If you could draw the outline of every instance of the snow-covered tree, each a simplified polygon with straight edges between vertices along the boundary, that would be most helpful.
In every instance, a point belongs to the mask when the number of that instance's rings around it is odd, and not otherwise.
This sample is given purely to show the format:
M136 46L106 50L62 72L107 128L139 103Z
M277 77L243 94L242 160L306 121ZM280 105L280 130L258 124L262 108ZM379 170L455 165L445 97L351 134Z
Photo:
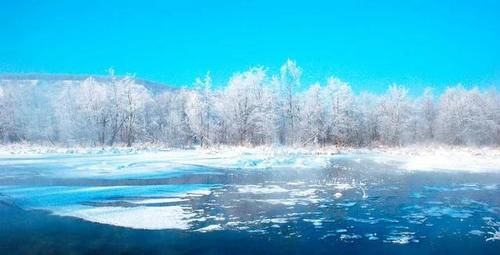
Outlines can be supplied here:
M287 139L286 142L288 144L292 144L296 142L296 124L298 116L298 108L297 101L295 96L297 89L300 85L300 80L302 73L301 67L298 67L295 61L288 59L285 64L282 65L280 69L280 80L283 94L284 98L283 109L285 120L285 131Z
M303 144L324 144L326 141L328 124L326 122L328 118L326 113L327 111L325 104L325 98L323 94L323 90L318 83L314 83L302 96L303 102L301 109L301 120L300 131L302 139L301 139Z
M395 145L402 145L404 141L404 133L408 128L411 111L411 104L408 95L408 90L404 87L395 85L391 85L379 104L379 118L380 136L381 140L384 144Z
M451 144L463 144L474 145L490 144L495 142L498 130L497 122L495 120L495 115L498 110L494 101L488 99L488 97L476 88L468 91L461 86L446 89L442 97L441 97L437 122L438 132L438 137L440 141Z
M365 92L364 92L356 99L357 103L360 114L359 120L358 132L359 134L358 139L360 139L360 144L366 146L371 144L380 140L379 114L378 107L381 100L379 96Z
M87 138L90 143L104 145L106 141L107 131L109 120L109 100L107 87L97 82L94 78L91 77L83 81L76 93L79 97L76 103L79 111L77 115L81 118L80 121L81 129L83 133L81 135Z
M460 85L448 88L441 96L433 94L431 89L426 89L421 96L411 97L403 86L391 85L384 95L376 95L360 90L358 96L347 83L335 78L329 78L324 86L316 83L304 89L300 88L301 70L293 60L287 60L277 73L271 74L263 67L251 68L245 72L235 73L223 87L213 88L210 74L196 80L191 88L177 89L164 89L136 79L131 76L116 76L111 69L109 77L90 77L85 79L50 81L32 79L20 80L0 79L0 143L27 142L31 143L94 146L141 143L158 143L173 147L210 146L221 144L265 145L276 144L295 145L324 144L347 146L367 146L380 144L398 146L403 144L437 142L448 144L471 145L500 145L500 96L497 90L466 89Z
M195 89L189 94L188 101L188 107L187 112L191 129L195 134L196 137L200 140L201 146L206 146L210 143L212 143L210 136L210 128L213 116L212 113L213 108L212 89L211 91L212 82L209 72L203 79L197 78L194 85Z
M351 88L347 83L343 82L339 79L333 77L329 78L327 83L326 92L329 102L329 135L334 144L341 145L346 145L353 142L356 134L357 120L357 111L355 103L355 99Z
M428 142L433 140L435 135L435 124L437 112L436 105L432 90L431 88L426 88L422 97L417 100L416 112L417 126L416 130L417 134L417 141L424 142Z
M147 102L151 100L150 94L149 93L144 86L139 85L135 83L135 79L130 77L126 77L123 81L123 87L121 87L121 109L124 113L125 119L124 133L125 139L127 146L131 146L133 142L136 135L143 131L142 127L139 123L143 115L141 115Z
M236 142L240 144L249 143L261 143L263 140L263 122L265 117L263 101L265 97L264 92L264 83L266 79L266 74L263 68L253 68L246 72L237 74L233 76L224 92L224 100L225 107L223 115L226 120L226 123L230 123L229 129L230 137Z

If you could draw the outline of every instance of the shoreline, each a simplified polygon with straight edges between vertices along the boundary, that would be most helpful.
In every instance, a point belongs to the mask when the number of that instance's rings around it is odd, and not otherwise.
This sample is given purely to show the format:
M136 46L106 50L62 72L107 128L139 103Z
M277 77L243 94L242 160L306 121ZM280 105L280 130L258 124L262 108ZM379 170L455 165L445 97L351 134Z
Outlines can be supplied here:
M325 155L331 155L345 153L355 153L359 154L370 153L383 153L399 155L418 155L424 153L430 153L447 151L457 153L467 153L473 156L480 156L486 154L494 154L500 157L500 146L495 147L487 146L454 146L442 144L430 144L399 146L377 146L361 147L339 146L305 146L301 147L297 146L266 145L262 146L228 145L215 146L203 148L195 146L184 148L163 146L158 144L139 144L129 147L125 145L109 146L51 146L35 144L21 143L15 143L11 144L0 144L0 156L5 155L40 154L50 154L54 153L63 154L75 154L79 153L83 154L100 153L106 152L113 153L151 152L172 151L198 151L206 153L215 153L229 151L238 151L246 153L277 153L295 153Z
M0 159L34 157L56 156L56 161L58 156L80 155L89 156L114 156L129 157L145 159L164 160L186 164L196 164L210 166L247 169L266 169L290 167L303 168L315 168L327 166L332 159L341 156L357 161L368 160L407 171L453 171L476 172L500 172L500 148L494 147L471 147L439 145L435 144L423 145L415 145L400 147L389 147L383 146L368 148L354 148L348 147L340 148L335 146L323 147L302 147L266 146L255 147L237 146L223 146L207 148L194 147L188 149L172 148L156 145L139 145L131 147L118 146L110 147L62 147L21 144L12 144L0 147Z

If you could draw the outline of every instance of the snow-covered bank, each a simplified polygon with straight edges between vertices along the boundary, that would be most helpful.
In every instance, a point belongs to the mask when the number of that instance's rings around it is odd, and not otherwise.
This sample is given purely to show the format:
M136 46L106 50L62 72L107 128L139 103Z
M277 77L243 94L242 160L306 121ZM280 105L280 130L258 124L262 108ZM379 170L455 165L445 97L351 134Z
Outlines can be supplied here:
M205 148L201 148L198 146L183 149L167 147L156 144L141 144L128 147L124 145L110 146L75 146L71 147L61 146L53 146L23 143L15 143L11 144L0 144L0 156L13 155L29 155L52 154L130 154L148 152L177 151L197 151L202 153L215 154L227 153L238 154L281 154L285 153L290 154L320 154L325 155L338 154L341 150L335 146L317 147L319 146L304 147L272 146L254 146L250 147L244 146L217 146Z
M437 145L397 147L378 147L362 149L357 148L319 147L298 147L264 146L260 147L224 146L208 148L178 149L168 148L156 145L144 145L133 147L72 147L72 148L31 145L25 144L12 144L0 146L0 165L5 164L2 159L14 158L23 159L29 157L43 157L57 155L50 160L58 160L58 156L68 156L75 155L89 157L97 154L101 157L96 164L85 164L81 170L97 170L111 173L115 170L124 173L128 169L136 173L158 169L172 168L184 166L243 169L300 168L319 168L326 167L332 159L339 157L346 157L356 159L369 159L379 163L388 164L404 170L440 171L444 170L455 171L485 172L500 171L500 148L488 147L479 148L473 147L457 147ZM132 163L143 162L147 160L148 165ZM107 161L106 156L113 156L112 160ZM15 161L7 164L19 163L21 161Z
M464 147L438 146L408 146L410 147L392 148L385 147L368 150L355 150L355 153L359 153L364 156L380 163L387 163L396 165L399 168L412 171L456 171L479 172L500 172L500 148L490 148L486 147L482 148Z
M332 148L311 149L303 148L273 147L231 147L227 146L214 148L199 148L185 149L167 148L155 145L131 147L77 147L69 148L23 145L16 144L0 147L0 165L7 164L29 163L30 159L41 158L52 161L63 161L62 158L80 157L89 158L81 167L77 167L72 163L72 169L83 170L92 170L110 172L118 169L122 173L127 170L141 168L145 171L150 171L159 168L168 168L191 167L263 169L291 167L298 168L319 168L328 165L331 156L339 153L338 149ZM18 161L3 162L2 159L14 159Z
M158 145L149 145L147 144L130 147L122 146L106 146L102 147L98 146L94 147L74 146L73 147L40 145L36 144L20 143L16 143L12 144L4 144L0 145L0 156L17 155L31 155L54 154L132 154L142 152L154 152L170 150L171 149Z

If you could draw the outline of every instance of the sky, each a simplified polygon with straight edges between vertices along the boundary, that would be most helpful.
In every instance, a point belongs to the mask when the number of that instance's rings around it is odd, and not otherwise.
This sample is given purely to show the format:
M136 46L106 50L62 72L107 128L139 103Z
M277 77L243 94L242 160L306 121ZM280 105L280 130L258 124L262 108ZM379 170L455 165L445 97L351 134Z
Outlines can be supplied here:
M190 86L196 78L210 71L216 86L225 84L232 74L257 66L265 66L270 74L279 72L279 68L288 58L296 60L303 69L303 87L317 81L325 83L327 77L334 76L350 83L356 91L366 90L374 92L384 91L391 83L405 85L412 91L421 91L423 87L430 86L440 89L462 82L463 86L500 87L500 1L421 0L365 1L360 0L342 1L293 0L285 1L254 0L228 1L217 0L209 1L153 1L45 0L18 0L0 2L0 73L51 73L104 75L111 66L119 74L131 73L141 78L177 86Z

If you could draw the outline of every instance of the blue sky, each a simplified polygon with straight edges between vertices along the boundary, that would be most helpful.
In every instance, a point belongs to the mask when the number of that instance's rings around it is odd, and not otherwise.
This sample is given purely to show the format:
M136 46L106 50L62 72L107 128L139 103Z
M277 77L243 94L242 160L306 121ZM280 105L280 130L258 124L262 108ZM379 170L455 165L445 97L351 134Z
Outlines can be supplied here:
M146 1L99 1L95 0L75 1L33 1L3 1L0 5L0 73L29 72L104 74L109 66L113 66L118 74L134 73L139 77L174 85L191 85L195 78L210 71L216 84L224 84L233 72L245 70L253 66L267 66L270 72L277 72L280 65L288 58L295 59L304 70L303 83L324 82L328 76L333 75L348 82L357 90L384 91L391 82L405 85L415 92L426 86L441 88L461 82L466 86L477 85L484 87L500 86L500 1L396 1L314 1L268 1L264 0L228 1Z

